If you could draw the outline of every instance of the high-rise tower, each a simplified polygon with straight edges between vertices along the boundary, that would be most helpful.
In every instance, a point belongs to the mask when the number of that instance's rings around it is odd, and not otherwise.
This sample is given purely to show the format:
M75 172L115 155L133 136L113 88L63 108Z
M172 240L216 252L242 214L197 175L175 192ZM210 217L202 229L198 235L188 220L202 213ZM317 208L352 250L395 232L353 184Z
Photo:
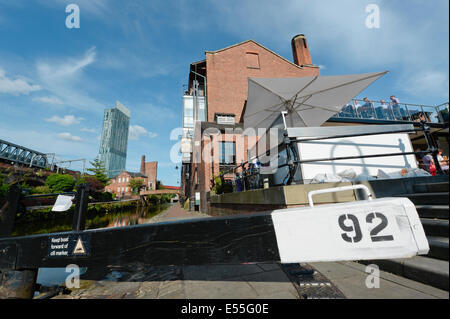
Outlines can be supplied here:
M100 147L100 157L104 164L109 178L113 177L121 173L121 171L125 169L126 162L127 146L130 116L131 112L118 101L117 100L115 108L105 109L103 126Z

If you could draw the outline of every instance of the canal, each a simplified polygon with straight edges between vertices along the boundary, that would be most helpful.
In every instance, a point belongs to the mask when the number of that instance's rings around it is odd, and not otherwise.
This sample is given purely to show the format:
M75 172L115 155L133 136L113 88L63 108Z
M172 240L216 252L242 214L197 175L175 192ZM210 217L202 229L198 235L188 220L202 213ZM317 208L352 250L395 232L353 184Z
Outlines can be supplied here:
M124 227L134 225L147 223L154 217L169 208L171 204L151 204L148 206L143 206L139 201L129 202L119 202L89 205L86 220L86 229L93 229L119 227ZM29 211L18 216L14 230L13 236L20 236L36 234L51 233L70 231L72 227L73 207L70 211L62 213L52 212L50 208L46 208L41 210ZM37 283L45 287L58 286L64 283L69 274L65 268L39 268L38 272ZM81 268L80 275L86 272L87 268Z

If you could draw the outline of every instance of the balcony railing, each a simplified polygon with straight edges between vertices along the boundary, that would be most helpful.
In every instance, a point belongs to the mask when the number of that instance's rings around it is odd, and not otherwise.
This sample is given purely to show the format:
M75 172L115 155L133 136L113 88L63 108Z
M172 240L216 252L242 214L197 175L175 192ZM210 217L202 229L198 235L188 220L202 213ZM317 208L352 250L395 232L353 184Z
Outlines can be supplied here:
M343 107L341 111L333 116L332 118L339 118L360 119L407 122L419 122L422 120L428 123L448 123L449 104L445 103L438 106L430 106L402 103L398 103L378 101L368 101L353 99L350 103Z

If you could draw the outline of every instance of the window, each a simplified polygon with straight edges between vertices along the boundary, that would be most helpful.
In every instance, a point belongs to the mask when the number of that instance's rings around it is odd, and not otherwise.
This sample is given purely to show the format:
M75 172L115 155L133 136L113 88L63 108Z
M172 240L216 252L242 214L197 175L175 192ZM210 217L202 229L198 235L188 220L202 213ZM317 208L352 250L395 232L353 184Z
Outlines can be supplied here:
M217 113L215 114L216 118L216 123L221 124L235 124L235 116L231 114L217 114Z
M259 60L259 56L258 53L247 52L246 55L246 64L247 68L251 68L258 69L260 68Z
M118 181L118 183L121 183L121 178L119 176Z
M128 192L128 187L126 187L125 190L125 192Z
M129 182L129 177L127 177L126 182Z
M193 102L194 101L190 99L190 100L185 99L184 108L184 112L183 116L184 116L183 122L183 126L186 127L193 127L194 121Z
M219 163L222 164L231 165L235 164L236 160L235 147L235 142L219 142Z
M120 193L120 187L118 187L117 190L118 193Z

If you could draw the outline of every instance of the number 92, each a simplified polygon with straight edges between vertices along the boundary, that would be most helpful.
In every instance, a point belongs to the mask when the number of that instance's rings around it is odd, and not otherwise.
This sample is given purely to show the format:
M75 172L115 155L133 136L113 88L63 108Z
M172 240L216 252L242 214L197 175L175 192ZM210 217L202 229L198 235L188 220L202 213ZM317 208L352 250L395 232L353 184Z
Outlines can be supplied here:
M344 241L352 243L357 243L361 241L363 237L360 224L358 219L355 215L351 214L344 214L339 216L338 221L340 228L346 233L342 233L341 236ZM388 226L388 221L387 217L383 214L378 212L372 212L367 215L365 221L368 224L373 224L378 218L380 221L370 232L371 241L374 242L389 241L393 241L394 237L391 235L379 235L380 232ZM355 232L351 237L352 233ZM347 225L344 223L347 222Z

